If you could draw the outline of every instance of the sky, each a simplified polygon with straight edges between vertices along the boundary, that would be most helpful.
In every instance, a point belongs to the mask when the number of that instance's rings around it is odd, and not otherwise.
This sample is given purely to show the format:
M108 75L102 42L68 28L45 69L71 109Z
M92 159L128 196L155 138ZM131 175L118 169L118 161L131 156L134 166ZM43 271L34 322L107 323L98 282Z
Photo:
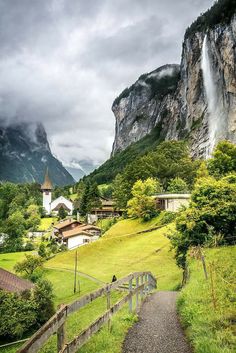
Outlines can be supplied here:
M115 119L111 109L113 101L126 87L130 85L142 74L153 70L162 65L169 63L180 63L182 42L185 30L201 12L212 6L213 0L62 0L0 0L0 118L10 122L15 121L42 122L45 127L53 154L67 166L78 166L82 159L97 165L108 159L111 152L115 129Z

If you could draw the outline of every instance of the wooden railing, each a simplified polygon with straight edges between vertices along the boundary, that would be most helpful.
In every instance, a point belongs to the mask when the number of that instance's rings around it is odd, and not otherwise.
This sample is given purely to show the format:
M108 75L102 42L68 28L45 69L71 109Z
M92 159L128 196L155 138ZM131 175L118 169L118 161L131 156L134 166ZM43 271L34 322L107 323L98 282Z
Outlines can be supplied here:
M47 340L54 334L57 333L57 352L62 353L74 353L95 333L99 330L104 323L108 322L109 327L111 318L126 302L129 302L129 311L132 312L134 308L133 296L136 295L136 306L137 308L145 296L153 289L156 288L156 280L150 272L136 272L125 277L84 296L70 304L61 306L59 310L16 352L19 353L35 353L39 351ZM65 332L65 324L67 316L75 312L103 295L107 296L107 308L106 312L93 322L89 327L84 330L70 342L66 343ZM128 291L128 294L111 307L110 301L111 290L123 290Z

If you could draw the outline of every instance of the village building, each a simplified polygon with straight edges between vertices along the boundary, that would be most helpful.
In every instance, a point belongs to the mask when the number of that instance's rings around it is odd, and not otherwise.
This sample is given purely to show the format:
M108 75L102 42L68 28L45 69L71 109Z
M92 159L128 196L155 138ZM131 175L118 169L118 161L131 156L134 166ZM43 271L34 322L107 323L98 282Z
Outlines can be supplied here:
M23 279L12 273L2 268L0 268L0 290L3 290L9 292L13 292L20 293L27 290L31 290L34 286L33 283L25 279Z
M155 196L156 203L157 209L173 212L177 212L182 206L187 207L189 206L190 198L191 195L189 194L169 194L165 193L167 194L159 194Z
M92 224L93 223L97 221L99 219L109 218L118 217L122 215L122 210L118 210L115 206L115 202L112 200L101 197L100 199L101 203L101 207L99 208L95 208L91 210L90 214L87 215L88 219L88 223Z
M82 223L77 220L76 220L72 218L68 218L70 219L62 220L58 223L54 225L53 226L53 234L56 235L62 234L62 233L66 231L71 230L79 226L80 225L82 225Z
M52 194L53 186L51 181L49 177L48 169L47 168L44 181L42 185L41 186L41 190L43 194L43 206L46 211L47 215L52 214L57 215L59 211L60 208L62 208L69 214L67 215L72 215L73 209L73 203L72 201L67 199L63 196L61 196L56 199L52 201Z
M62 244L66 246L68 250L70 250L86 244L95 241L100 237L101 233L101 229L95 226L87 224L82 224L77 221L72 222L68 222L64 221L64 222L58 224L54 226L54 237L61 246Z

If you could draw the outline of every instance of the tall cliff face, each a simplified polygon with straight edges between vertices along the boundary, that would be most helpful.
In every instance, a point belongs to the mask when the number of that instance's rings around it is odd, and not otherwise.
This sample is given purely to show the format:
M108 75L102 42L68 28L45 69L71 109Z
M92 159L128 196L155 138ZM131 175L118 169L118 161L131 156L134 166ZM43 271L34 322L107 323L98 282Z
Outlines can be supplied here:
M174 139L189 139L192 155L206 158L210 155L215 144L221 139L227 139L236 143L236 15L226 24L218 24L213 27L192 33L186 36L183 45L182 57L180 66L179 79L172 91L166 92L158 99L149 93L149 87L144 87L137 93L136 88L140 83L140 78L127 92L123 92L114 103L112 109L116 118L116 133L113 148L113 154L149 133L151 129L159 123L161 126L163 138L167 140ZM173 66L168 65L153 72L160 72ZM178 66L174 65L173 72L177 72ZM159 82L157 79L156 83L157 91Z
M192 36L184 40L181 67L181 77L180 84L176 93L179 100L179 105L180 113L178 119L180 129L176 129L178 138L189 136L193 154L208 157L212 151L215 144L221 139L228 139L236 143L236 35L236 17L234 16L229 24L225 25L220 24L205 32L197 32Z
M165 65L147 74L142 75L132 86L123 91L119 97L113 102L112 110L116 118L116 132L112 155L116 152L124 149L133 142L137 141L149 133L156 125L161 123L167 114L166 109L170 102L174 101L174 96L179 79L179 74L180 72L179 65Z
M42 124L33 124L21 123L9 125L7 126L2 123L0 126L0 181L4 181L6 180L19 183L30 182L37 182L42 183L46 167L48 167L50 172L50 176L54 185L63 185L72 184L74 181L72 177L59 161L52 155L45 130Z

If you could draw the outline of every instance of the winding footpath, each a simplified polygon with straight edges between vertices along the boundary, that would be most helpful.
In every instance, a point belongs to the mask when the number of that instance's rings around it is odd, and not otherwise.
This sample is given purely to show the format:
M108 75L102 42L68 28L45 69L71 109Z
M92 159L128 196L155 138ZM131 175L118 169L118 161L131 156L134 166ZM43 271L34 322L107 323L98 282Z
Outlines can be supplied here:
M177 292L165 291L160 291L147 297L143 304L139 313L139 319L137 323L132 326L127 335L123 345L123 353L191 353L192 351L185 337L181 326L179 322L176 307Z

